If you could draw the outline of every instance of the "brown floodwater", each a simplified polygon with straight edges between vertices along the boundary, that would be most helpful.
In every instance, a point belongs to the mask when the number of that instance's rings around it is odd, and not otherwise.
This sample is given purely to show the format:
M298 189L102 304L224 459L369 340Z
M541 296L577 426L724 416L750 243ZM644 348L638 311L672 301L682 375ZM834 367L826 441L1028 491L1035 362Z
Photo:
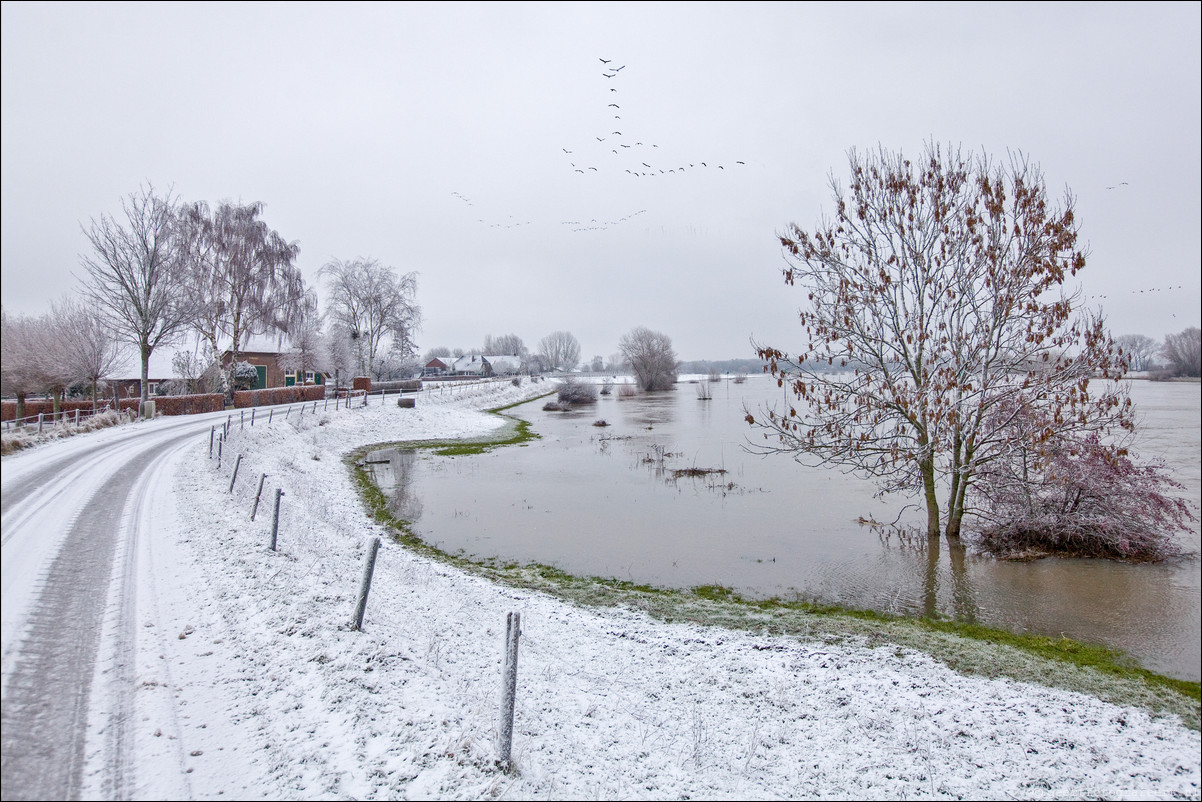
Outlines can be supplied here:
M884 537L860 520L922 522L918 512L897 496L877 500L872 483L828 468L808 467L782 455L758 456L746 451L747 442L760 436L744 422L745 412L782 399L772 380L756 376L741 384L727 380L713 384L711 400L699 400L695 384L681 383L674 392L633 397L601 396L597 404L565 413L544 411L540 399L507 412L529 422L541 439L470 456L437 456L425 451L381 451L369 456L375 476L394 508L425 541L447 552L552 565L576 575L610 577L675 589L719 584L749 596L801 599L902 614L936 614L1016 631L1068 637L1124 650L1150 670L1193 681L1200 679L1202 561L1192 559L1160 565L1126 565L1103 560L1045 559L1023 563L1004 562L942 547L936 554ZM1132 382L1131 395L1143 420L1136 447L1142 456L1162 458L1194 504L1202 504L1202 384ZM1196 531L1183 539L1197 553L1200 542Z

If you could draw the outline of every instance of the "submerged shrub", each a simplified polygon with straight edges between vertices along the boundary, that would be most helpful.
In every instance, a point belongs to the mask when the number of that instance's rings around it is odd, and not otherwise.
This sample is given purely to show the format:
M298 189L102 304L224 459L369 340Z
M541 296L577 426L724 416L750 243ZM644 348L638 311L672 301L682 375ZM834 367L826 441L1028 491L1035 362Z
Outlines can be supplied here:
M1062 441L1039 461L1014 460L993 471L979 487L984 503L976 516L985 523L980 532L981 546L999 557L1024 557L1050 555L1096 557L1132 562L1153 562L1184 555L1187 551L1174 540L1175 532L1188 531L1195 518L1186 500L1172 495L1185 488L1167 476L1161 463L1138 464L1122 449L1102 443L1096 434L1072 441Z
M597 403L598 393L596 385L569 380L560 385L558 396L559 403L572 405Z

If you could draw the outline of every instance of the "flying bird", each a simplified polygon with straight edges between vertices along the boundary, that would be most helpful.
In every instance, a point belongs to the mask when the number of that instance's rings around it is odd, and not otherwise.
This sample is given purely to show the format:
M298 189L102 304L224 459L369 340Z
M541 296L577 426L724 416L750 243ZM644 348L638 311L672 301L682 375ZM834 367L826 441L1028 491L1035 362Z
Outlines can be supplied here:
M615 103L612 103L608 105L611 107L617 108L621 108L620 107L619 105Z
M601 62L607 64L611 62L613 60L599 59Z

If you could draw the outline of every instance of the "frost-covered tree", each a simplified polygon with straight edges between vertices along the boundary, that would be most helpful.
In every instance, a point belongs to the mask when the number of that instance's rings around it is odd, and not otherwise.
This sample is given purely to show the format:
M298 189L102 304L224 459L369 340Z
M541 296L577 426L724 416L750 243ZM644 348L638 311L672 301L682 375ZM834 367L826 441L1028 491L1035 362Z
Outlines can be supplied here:
M84 381L90 386L93 408L97 404L98 384L121 367L124 361L117 337L99 310L74 296L67 296L54 305L51 316L58 331L57 337L65 364L63 377L67 382Z
M321 321L317 311L317 295L311 290L307 290L305 301L288 327L288 346L281 355L279 361L280 367L287 371L295 371L301 376L310 371L325 370L325 361L324 336L321 330Z
M1145 371L1150 369L1152 365L1151 361L1156 355L1159 346L1154 339L1145 335L1137 334L1120 335L1114 338L1115 345L1122 349L1123 356L1126 358L1129 371Z
M355 344L350 331L340 323L334 321L328 328L323 337L320 345L323 369L334 376L335 387L340 386L344 378L348 376L356 365Z
M484 341L482 353L486 355L508 355L524 357L529 353L521 337L515 334L506 334L495 337L487 334Z
M38 318L17 314L10 314L6 309L0 313L0 390L5 395L13 395L16 400L16 417L21 418L25 416L25 404L29 395L41 392L42 382L39 365L45 355L40 353L42 345L41 324Z
M619 342L619 348L625 363L633 372L640 388L646 391L660 391L670 389L676 384L677 359L670 338L663 334L644 327L636 327L622 337Z
M578 363L581 349L578 340L568 331L555 331L539 340L539 355L541 359L543 369L549 371L572 371Z
M321 268L321 275L326 278L328 292L327 315L349 333L356 357L356 367L360 375L372 375L376 359L391 351L409 357L418 353L414 337L421 323L420 307L416 303L416 273L397 274L395 270L373 259L358 258L349 261L333 260Z
M249 336L273 333L284 334L309 300L302 275L294 263L300 251L297 243L287 241L261 219L264 206L258 202L242 205L223 203L212 210L202 201L187 205L180 213L178 230L185 264L188 290L195 304L191 324L210 350L213 361L220 364L223 346L228 345L232 355L227 371L222 373L222 391L228 393L234 365L238 362L241 349Z
M179 385L182 389L182 394L201 392L205 376L218 373L210 370L213 364L210 360L202 357L194 350L181 350L174 353L171 361L173 373ZM204 388L204 392L211 391Z
M83 294L102 314L119 337L136 347L141 367L141 400L144 405L148 397L148 364L153 351L178 339L195 317L194 295L184 279L184 265L176 233L176 200L169 194L159 197L149 185L121 200L123 222L104 214L84 231L93 251L81 259L87 274Z
M1199 377L1202 373L1202 330L1196 327L1190 327L1178 333L1166 335L1164 343L1161 352L1176 376Z
M939 537L941 526L948 540L957 542L981 472L1013 452L1015 431L1005 410L1023 409L1045 426L1025 429L1032 455L1040 442L1127 432L1133 427L1131 405L1123 383L1093 380L1119 377L1125 365L1099 318L1077 314L1079 297L1066 291L1065 283L1084 268L1071 194L1058 205L1048 199L1040 170L1017 156L1004 166L931 145L916 163L895 152L849 153L850 182L846 191L832 176L835 214L811 233L794 224L779 238L786 258L785 283L806 293L800 320L805 334L796 352L763 345L756 348L779 383L797 401L747 420L765 429L766 449L850 470L874 479L882 490L920 494L925 505L927 537Z

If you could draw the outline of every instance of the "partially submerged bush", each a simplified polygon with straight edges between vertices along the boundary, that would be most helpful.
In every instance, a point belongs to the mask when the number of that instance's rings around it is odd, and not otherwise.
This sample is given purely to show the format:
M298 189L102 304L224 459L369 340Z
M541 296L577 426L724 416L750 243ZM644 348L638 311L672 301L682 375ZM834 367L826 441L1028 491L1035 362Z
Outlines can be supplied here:
M571 405L596 403L598 399L597 386L590 384L569 380L561 384L558 393L558 399L561 404L567 404Z
M1180 530L1188 531L1195 518L1186 500L1170 495L1185 488L1164 474L1162 464L1137 464L1123 449L1102 444L1096 434L1074 441L1060 443L1038 463L1019 461L991 474L978 486L985 503L976 515L986 523L980 532L981 546L997 556L1010 558L1052 555L1096 557L1133 562L1159 561L1186 554L1172 537Z

